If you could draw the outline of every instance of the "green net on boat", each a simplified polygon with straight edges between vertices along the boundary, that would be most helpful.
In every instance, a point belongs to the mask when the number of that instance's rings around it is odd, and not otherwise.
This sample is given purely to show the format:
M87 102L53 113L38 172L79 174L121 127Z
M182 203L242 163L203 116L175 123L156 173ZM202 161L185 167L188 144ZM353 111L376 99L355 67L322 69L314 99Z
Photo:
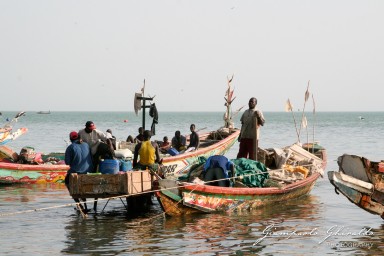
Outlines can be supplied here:
M234 159L230 160L235 164L235 177L240 179L243 184L249 187L263 187L265 182L269 177L269 175L266 166L260 162L253 160L244 158L240 158L238 159Z

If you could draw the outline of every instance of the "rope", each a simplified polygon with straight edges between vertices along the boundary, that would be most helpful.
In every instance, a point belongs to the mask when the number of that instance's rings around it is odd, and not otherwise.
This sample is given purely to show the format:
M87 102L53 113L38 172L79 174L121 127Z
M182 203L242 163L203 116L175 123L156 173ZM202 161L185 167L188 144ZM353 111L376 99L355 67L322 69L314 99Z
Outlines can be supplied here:
M180 185L173 187L154 190L141 192L134 194L136 195L131 195L127 194L118 196L104 198L100 198L92 200L87 200L87 204L88 202L90 203L98 201L105 201L109 200L125 198L133 196L138 196L147 194L155 192L160 192L165 190L169 190L176 189L181 187L190 186L190 184L185 184L187 185ZM6 213L0 213L0 217L10 216L14 215L30 213L37 212L54 209L62 208L72 206L76 206L79 210L80 204L75 202L76 203L71 203L60 205L48 207L32 209L30 210L21 211ZM196 188L187 193L191 193L200 186L211 183L219 181L235 179L235 178L239 178L241 179L245 177L257 175L264 174L268 173L268 171L264 172L262 171L258 173L256 173L243 175L236 177L225 178L214 180L208 181L204 181L203 184L194 183L196 186ZM153 218L156 218L165 214L163 213L159 214ZM306 165L300 165L305 167L308 166L313 166L310 164ZM80 210L82 214L84 218L87 215L83 215L84 213ZM285 170L282 168L278 169L273 169L276 170ZM182 199L177 202L178 205L182 200Z

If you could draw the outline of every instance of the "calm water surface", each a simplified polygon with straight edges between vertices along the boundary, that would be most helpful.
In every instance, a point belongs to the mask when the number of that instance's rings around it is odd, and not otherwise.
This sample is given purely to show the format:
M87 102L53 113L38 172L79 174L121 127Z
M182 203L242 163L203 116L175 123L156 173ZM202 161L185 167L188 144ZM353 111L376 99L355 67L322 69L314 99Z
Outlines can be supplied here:
M91 214L84 220L75 210L66 188L61 184L44 185L0 186L0 238L1 244L0 251L2 255L65 255L69 254L78 255L248 255L380 255L384 249L384 221L378 216L370 214L358 208L341 195L337 195L325 174L316 184L310 195L277 205L251 211L229 214L201 214L177 218L165 218L158 204L154 199L150 212L136 216L128 215L119 199L109 201L103 213L96 215ZM307 115L309 126L301 131L301 142L314 138L327 148L328 156L327 171L338 169L336 161L337 157L345 153L360 155L376 161L383 159L384 146L382 139L384 120L384 112L365 113L318 113L315 118ZM65 151L68 132L82 128L87 120L93 120L98 128L104 131L110 127L118 139L125 140L129 134L135 135L142 120L133 113L80 113L54 112L49 115L40 115L32 112L19 119L15 127L27 127L30 131L9 145L17 151L22 147L27 145L35 147L38 152ZM161 140L164 135L171 137L176 129L188 135L190 123L195 123L197 129L208 130L215 129L223 124L222 113L160 113L157 132L153 139ZM267 121L262 130L260 147L281 147L295 142L297 137L291 113L267 113L265 115ZM228 153L228 157L235 158L238 148L238 142ZM98 210L102 210L107 201L99 201ZM11 117L17 113L3 113L2 118ZM145 122L148 129L152 123L149 117ZM275 232L269 236L265 236L268 230ZM365 120L360 120L358 116L364 116ZM317 125L313 131L313 122ZM296 120L301 117L297 113ZM238 122L239 116L234 121Z

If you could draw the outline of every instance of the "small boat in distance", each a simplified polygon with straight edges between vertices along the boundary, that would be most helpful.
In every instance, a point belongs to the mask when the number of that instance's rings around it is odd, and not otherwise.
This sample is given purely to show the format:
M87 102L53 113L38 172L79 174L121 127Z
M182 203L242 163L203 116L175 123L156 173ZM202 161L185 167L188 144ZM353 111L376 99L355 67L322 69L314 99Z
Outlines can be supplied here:
M50 110L48 111L38 111L37 114L51 114Z

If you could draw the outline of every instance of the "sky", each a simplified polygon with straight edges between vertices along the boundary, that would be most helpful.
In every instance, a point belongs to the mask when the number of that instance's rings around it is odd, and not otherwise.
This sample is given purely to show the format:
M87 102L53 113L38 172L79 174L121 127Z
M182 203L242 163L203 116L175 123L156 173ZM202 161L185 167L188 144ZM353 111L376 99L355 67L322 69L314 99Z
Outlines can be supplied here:
M93 0L0 0L0 65L1 111L134 111L134 92L139 92L145 82L145 96L154 98L158 111L224 111L224 99L228 78L233 77L232 86L236 97L232 105L233 110L247 105L250 96L258 98L258 108L264 111L283 111L288 98L294 108L303 108L305 92L309 84L310 97L306 105L307 110L326 111L384 111L383 89L384 81L384 1L328 0L317 1L305 0L116 0L107 1Z

